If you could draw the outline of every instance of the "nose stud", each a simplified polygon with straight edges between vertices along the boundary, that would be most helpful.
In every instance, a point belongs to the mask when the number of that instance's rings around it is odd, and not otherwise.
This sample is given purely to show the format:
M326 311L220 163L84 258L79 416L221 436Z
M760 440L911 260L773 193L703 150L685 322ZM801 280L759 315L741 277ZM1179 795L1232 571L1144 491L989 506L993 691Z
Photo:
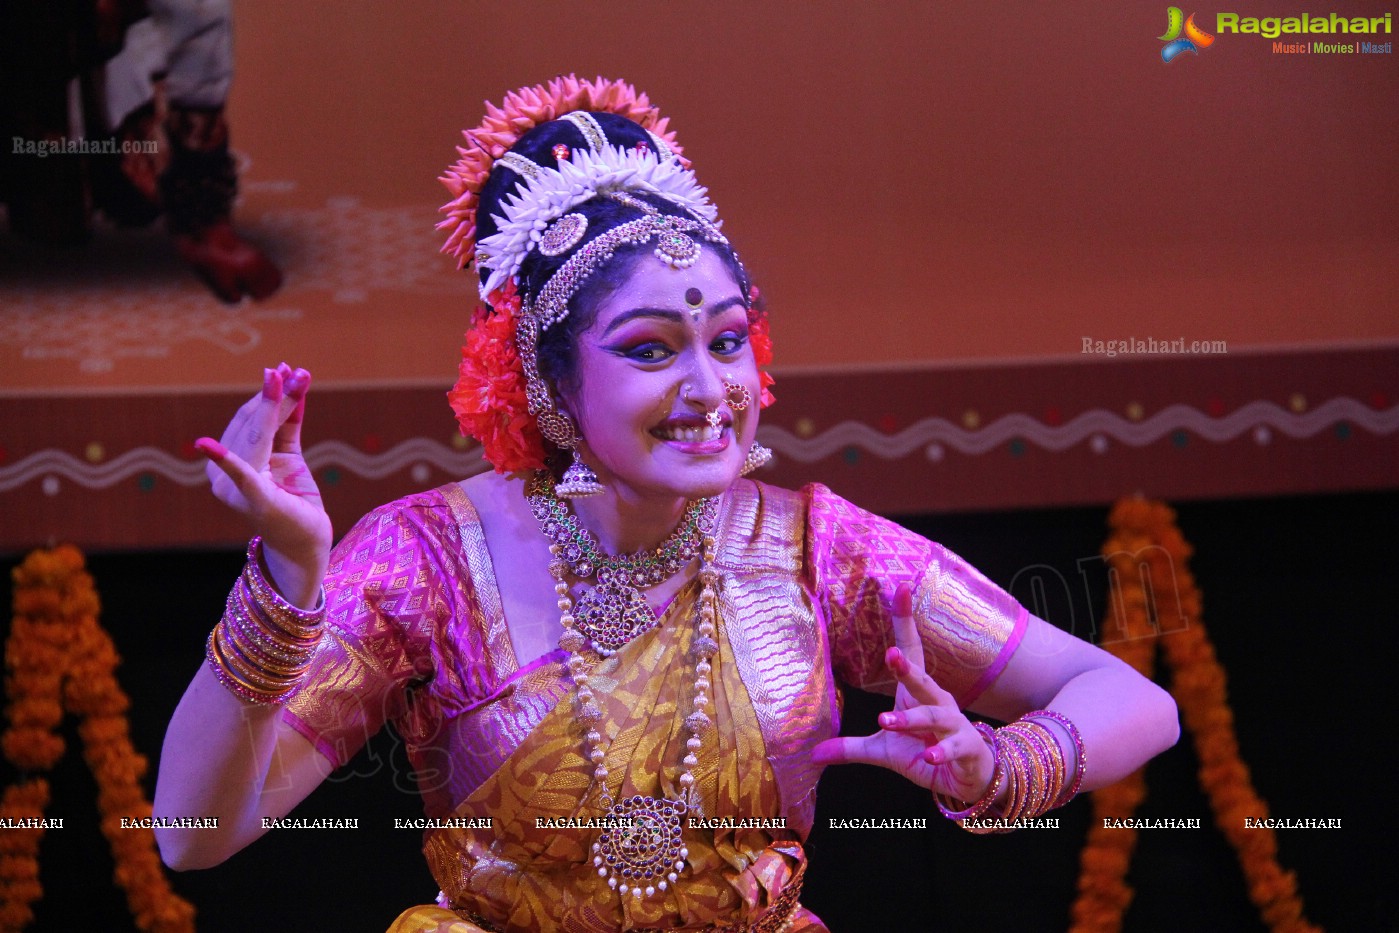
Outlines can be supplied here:
M724 400L732 411L736 412L745 410L752 403L752 395L748 388L742 385L728 382L723 382ZM720 408L716 408L705 412L705 420L711 427L718 428L721 423ZM688 383L681 386L680 394L682 401L688 403L692 401L690 394L692 388Z

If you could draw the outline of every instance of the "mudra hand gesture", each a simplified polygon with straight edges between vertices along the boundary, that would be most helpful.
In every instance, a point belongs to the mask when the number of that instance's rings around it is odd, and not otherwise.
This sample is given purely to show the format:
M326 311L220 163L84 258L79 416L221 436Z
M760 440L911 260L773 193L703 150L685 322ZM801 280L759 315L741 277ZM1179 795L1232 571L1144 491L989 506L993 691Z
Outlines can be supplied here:
M893 622L895 645L886 653L886 662L899 681L893 710L879 715L881 730L872 735L836 737L817 744L812 756L820 764L859 762L881 766L897 772L917 784L962 801L978 801L987 790L995 767L991 750L960 709L952 695L937 684L925 671L923 647L913 615L911 591L901 585L894 597Z
M264 388L238 410L218 441L202 437L194 445L212 461L206 467L216 497L248 519L255 532L263 537L263 557L276 585L291 602L313 602L326 568L331 540L331 523L301 449L300 432L311 373L284 364L264 371Z

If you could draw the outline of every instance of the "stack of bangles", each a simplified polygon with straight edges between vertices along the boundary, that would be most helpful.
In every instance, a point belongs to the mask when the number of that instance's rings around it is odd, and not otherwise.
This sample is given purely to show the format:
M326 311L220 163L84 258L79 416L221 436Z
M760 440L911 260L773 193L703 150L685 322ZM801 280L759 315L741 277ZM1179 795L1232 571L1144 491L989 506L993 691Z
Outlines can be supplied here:
M216 678L235 695L251 703L280 704L290 699L308 668L324 627L325 600L323 590L315 610L303 610L291 605L274 590L262 573L258 555L260 538L254 538L248 546L246 566L228 597L224 614L211 632L206 647L206 657Z
M940 794L934 794L940 812L972 832L980 834L1010 831L1005 825L987 827L976 825L984 816L1002 825L1037 817L1070 801L1080 790L1086 769L1086 758L1082 737L1073 723L1057 712L1045 709L1031 712L998 730L980 722L973 724L992 751L994 764L991 782L982 798L970 806ZM1073 747L1073 761L1068 763L1057 733L1046 722L1057 724L1070 739ZM1003 805L992 808L1004 784L1006 793Z

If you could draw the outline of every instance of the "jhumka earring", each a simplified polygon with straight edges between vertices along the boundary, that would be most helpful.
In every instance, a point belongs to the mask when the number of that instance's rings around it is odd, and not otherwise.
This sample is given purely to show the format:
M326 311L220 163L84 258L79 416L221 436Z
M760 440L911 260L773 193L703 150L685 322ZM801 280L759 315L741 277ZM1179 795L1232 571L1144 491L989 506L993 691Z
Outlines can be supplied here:
M724 382L725 400L733 411L744 411L752 403L752 396L748 388L739 384ZM770 449L756 442L750 446L740 471L740 475L747 475L770 461L773 455Z
M773 456L773 452L765 446L755 442L750 447L740 470L740 475L745 476L769 462Z
M565 471L561 480L555 487L556 494L562 498L571 499L583 498L601 494L604 489L596 474L586 463L575 448L572 455L573 459L570 465Z

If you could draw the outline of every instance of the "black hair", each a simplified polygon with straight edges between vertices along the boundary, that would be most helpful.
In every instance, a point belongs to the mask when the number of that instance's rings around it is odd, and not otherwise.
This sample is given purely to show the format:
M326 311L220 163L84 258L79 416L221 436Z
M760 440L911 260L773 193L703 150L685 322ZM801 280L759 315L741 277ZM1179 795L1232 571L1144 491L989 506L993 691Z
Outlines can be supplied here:
M597 305L629 278L640 258L652 252L653 243L622 244L608 261L593 272L570 298L568 315L541 336L537 348L540 375L558 389L576 389L577 338L595 321ZM569 210L587 217L587 236L566 253L551 257L531 249L519 269L520 294L528 302L578 249L598 236L641 215L638 210L605 196L597 196ZM541 124L524 135L511 150L540 166L556 169L564 152L557 147L589 147L587 139L573 122L560 119ZM481 192L477 220L478 243L499 231L494 215L503 212L499 205L513 194L524 179L513 168L497 163ZM615 114L593 113L593 117L603 130L609 144L631 149L643 145L654 150L660 143L638 124ZM733 275L747 303L750 283L732 248L705 240L700 248L716 250ZM666 215L696 220L688 210L662 196L632 191L632 195ZM490 273L481 270L482 281Z

